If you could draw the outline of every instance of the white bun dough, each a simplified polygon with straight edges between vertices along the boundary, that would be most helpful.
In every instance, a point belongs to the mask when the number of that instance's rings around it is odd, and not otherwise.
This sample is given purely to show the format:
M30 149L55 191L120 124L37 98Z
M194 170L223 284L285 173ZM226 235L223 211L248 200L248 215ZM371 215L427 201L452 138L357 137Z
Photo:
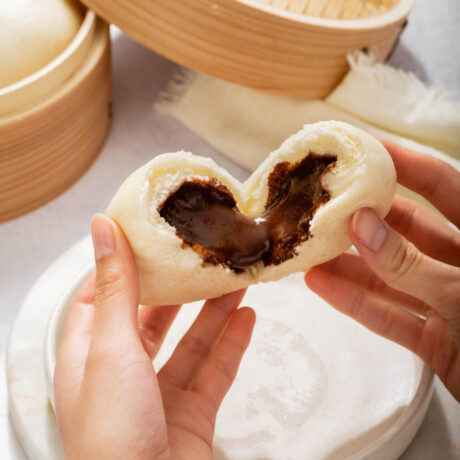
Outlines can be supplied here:
M76 4L69 0L0 0L0 89L18 81L44 67L60 54L76 35L82 22L82 16Z
M247 181L241 183L209 159L182 152L160 155L133 173L122 185L113 199L106 213L122 228L133 250L139 272L142 304L165 305L184 303L218 296L257 283L277 280L291 273L303 271L337 256L347 250L351 244L348 231L349 220L355 211L364 207L373 208L382 218L390 209L396 186L396 175L392 159L380 142L365 132L343 122L328 121L304 126L302 130L289 138L260 165ZM217 179L232 192L240 211L252 217L260 216L264 210L268 192L267 180L275 165L281 162L297 163L310 154L338 156L336 165L322 177L322 184L329 190L330 200L318 208L310 223L310 238L297 247L295 256L278 265L265 266L261 261L241 273L236 273L228 267L203 262L202 258L177 235L174 227L170 226L157 211L168 196L179 188L186 179L191 178L202 180Z

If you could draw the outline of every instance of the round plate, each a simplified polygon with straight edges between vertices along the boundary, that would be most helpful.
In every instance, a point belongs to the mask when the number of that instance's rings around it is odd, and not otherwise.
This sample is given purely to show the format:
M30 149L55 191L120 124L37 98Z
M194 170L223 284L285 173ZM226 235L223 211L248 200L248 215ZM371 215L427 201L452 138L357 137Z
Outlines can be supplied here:
M348 318L339 314L306 289L301 275L295 275L278 282L251 286L244 303L254 307L258 318L251 346L244 358L236 382L225 399L217 420L214 459L346 459L396 459L411 441L424 417L432 392L432 373L419 359L406 350L369 332ZM11 417L24 449L32 460L62 458L52 407L48 402L47 374L52 375L55 350L65 310L73 293L84 277L93 258L90 239L86 238L68 251L43 274L27 297L11 332L7 354L7 370ZM155 362L157 368L163 364L179 339L198 312L201 304L195 303L184 306L166 339L165 344ZM49 322L48 335L44 337ZM45 360L45 340L47 348Z

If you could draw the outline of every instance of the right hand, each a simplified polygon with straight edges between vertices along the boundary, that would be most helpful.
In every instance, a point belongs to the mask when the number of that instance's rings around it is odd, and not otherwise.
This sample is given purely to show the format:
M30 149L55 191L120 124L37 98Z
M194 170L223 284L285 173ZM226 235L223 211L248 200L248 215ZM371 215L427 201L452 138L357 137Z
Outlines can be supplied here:
M96 277L91 278L78 292L68 313L64 335L58 356L54 380L57 420L64 451L68 460L134 459L138 460L169 459L204 460L211 459L216 414L235 377L242 357L249 343L255 319L254 312L249 308L237 308L244 297L244 290L206 301L201 311L165 365L157 373L151 364L181 306L143 306L139 309L139 281L132 251L120 228L106 217L96 216L93 221L92 230L96 261Z
M397 196L384 223L371 209L360 209L351 219L349 231L351 239L361 257L344 254L333 260L312 269L306 276L308 286L338 310L350 316L374 332L400 344L417 354L433 369L456 399L460 401L460 236L458 229L460 224L460 173L448 164L434 158L414 152L390 142L384 142L395 164L399 183L420 194L428 200L455 225L457 229L450 226L431 213L423 206Z

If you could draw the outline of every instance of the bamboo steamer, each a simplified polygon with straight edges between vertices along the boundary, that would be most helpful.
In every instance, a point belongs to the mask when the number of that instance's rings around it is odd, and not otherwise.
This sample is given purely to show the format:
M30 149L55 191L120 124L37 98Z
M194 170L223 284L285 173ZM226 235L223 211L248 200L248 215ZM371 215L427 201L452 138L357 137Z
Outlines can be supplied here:
M82 0L92 9L141 43L161 54L183 65L235 83L251 87L259 91L303 98L323 98L338 84L348 69L346 54L355 50L365 49L374 51L378 60L383 60L388 56L405 24L406 19L416 0L182 0ZM369 17L360 17L359 12L354 15L355 19L330 19L331 3L350 2L392 2L396 5L385 13ZM326 17L316 17L303 12L323 10ZM312 4L320 6L312 10ZM364 8L361 15L366 16Z
M75 182L90 165L99 152L109 131L111 114L111 87L110 44L107 25L91 11L86 11L82 24L77 34L65 50L48 65L20 81L0 90L0 223L16 217L38 207L51 200Z

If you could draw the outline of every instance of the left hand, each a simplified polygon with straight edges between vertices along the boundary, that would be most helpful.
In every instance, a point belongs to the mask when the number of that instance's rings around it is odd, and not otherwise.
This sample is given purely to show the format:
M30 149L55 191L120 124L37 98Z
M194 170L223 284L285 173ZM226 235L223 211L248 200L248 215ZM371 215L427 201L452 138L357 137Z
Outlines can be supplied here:
M362 209L355 213L349 225L350 238L361 257L345 254L312 269L306 276L308 286L330 304L376 333L393 341L413 351L431 367L454 397L460 402L460 232L460 173L448 164L436 159L385 141L385 145L393 159L398 177L398 182L423 196L429 201L455 225L456 229L436 217L422 205L397 196L384 222L371 209Z
M58 356L55 374L55 402L58 424L65 454L68 459L171 459L202 460L211 459L214 428L217 411L236 374L242 356L249 343L255 319L253 310L246 308L237 309L244 295L244 290L206 301L198 317L179 343L168 362L156 373L152 362L181 306L143 306L138 309L139 291L137 273L132 252L123 234L116 224L103 216L95 216L92 227L96 259L96 276L87 281L77 294L69 311L62 343Z

